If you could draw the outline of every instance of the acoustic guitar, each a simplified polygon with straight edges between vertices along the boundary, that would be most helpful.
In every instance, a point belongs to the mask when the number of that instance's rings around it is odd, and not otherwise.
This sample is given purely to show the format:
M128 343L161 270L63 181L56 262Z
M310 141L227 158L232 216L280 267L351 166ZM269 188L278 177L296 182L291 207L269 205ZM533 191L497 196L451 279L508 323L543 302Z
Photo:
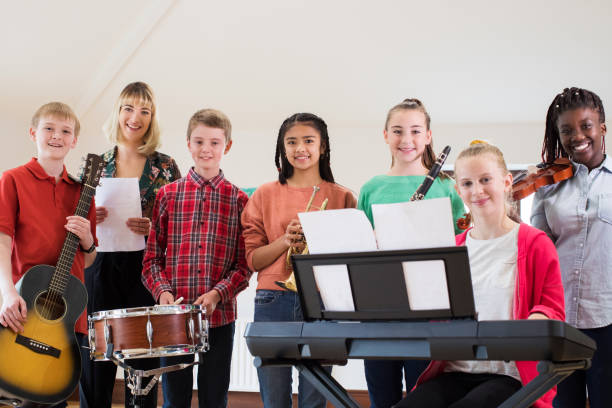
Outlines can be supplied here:
M22 333L16 333L9 328L0 327L0 394L6 393L23 400L49 404L61 401L69 397L78 384L81 368L80 353L74 330L76 321L83 311L87 302L87 290L81 281L70 273L79 242L78 236L68 231L56 266L36 265L28 270L16 286L27 305L27 319ZM104 162L100 156L89 154L86 160L82 189L75 215L87 218L91 204Z

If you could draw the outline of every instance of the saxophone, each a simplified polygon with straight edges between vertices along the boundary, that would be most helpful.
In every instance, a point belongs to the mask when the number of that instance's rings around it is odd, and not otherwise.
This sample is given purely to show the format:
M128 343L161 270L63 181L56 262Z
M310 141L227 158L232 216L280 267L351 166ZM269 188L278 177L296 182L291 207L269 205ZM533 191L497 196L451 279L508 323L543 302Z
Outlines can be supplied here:
M288 279L284 281L274 281L278 286L287 290L297 292L297 287L294 272L292 271ZM316 193L321 189L317 186L313 186L313 191L311 196L307 204L306 208L304 212L309 212L312 208L317 209L321 211L325 210L328 200L327 198L323 201L320 207L314 207L313 203ZM291 246L288 250L286 256L286 266L287 270L292 270L291 255L295 254L299 254L303 255L308 254L308 247L306 242L304 250L300 253L295 247ZM305 241L305 239L302 234L302 240Z

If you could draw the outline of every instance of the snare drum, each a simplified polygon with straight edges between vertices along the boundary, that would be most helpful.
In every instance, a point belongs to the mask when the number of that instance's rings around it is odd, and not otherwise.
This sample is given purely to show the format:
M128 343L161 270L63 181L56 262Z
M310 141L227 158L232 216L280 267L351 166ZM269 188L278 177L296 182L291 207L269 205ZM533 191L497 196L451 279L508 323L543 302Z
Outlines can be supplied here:
M120 360L127 358L140 358L173 356L207 351L209 346L208 339L208 323L201 305L181 304L179 305L158 305L150 307L127 308L96 312L89 316L89 336L90 358L97 361L109 360L106 355L107 345L113 343L113 356Z

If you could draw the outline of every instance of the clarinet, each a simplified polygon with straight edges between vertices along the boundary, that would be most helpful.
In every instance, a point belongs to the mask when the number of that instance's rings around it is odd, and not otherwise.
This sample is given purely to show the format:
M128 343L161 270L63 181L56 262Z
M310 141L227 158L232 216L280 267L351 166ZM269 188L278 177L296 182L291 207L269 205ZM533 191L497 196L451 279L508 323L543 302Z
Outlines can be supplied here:
M422 184L419 186L409 201L423 200L433 182L438 175L440 171L442 166L446 159L451 149L450 146L446 146L437 158Z

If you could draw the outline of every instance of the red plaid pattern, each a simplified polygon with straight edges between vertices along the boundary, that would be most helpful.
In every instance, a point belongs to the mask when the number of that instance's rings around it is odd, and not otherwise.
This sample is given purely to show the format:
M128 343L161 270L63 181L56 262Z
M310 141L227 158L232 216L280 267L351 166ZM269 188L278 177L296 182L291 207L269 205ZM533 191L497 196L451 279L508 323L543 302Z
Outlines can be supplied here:
M236 317L236 295L247 286L251 274L245 261L245 248L240 220L242 212L248 200L247 195L224 178L223 173L206 181L191 168L187 176L160 188L153 207L152 226L144 256L142 281L157 300L163 291L170 291L175 298L184 297L184 303L192 303L201 295L213 289L219 292L221 300L210 319L211 327L217 327L233 322Z

